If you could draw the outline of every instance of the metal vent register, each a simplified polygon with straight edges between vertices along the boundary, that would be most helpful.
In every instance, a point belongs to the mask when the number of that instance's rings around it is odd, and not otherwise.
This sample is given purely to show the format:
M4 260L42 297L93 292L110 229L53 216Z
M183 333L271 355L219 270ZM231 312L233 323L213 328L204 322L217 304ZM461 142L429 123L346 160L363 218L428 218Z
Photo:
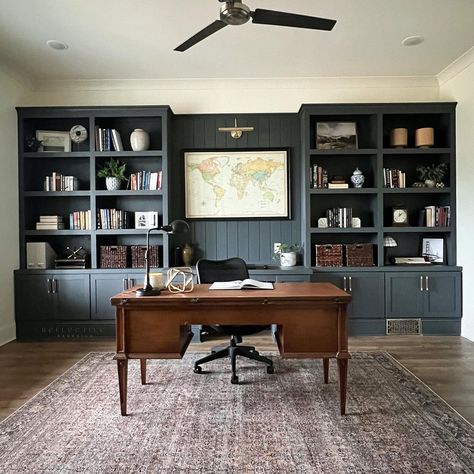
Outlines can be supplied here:
M386 319L386 335L422 335L422 324L421 319Z

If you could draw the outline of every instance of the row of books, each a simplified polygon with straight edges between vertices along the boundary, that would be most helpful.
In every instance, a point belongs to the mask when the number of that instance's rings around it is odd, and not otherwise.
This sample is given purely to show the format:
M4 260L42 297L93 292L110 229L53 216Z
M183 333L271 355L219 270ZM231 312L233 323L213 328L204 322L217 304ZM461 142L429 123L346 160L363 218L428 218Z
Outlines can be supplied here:
M427 206L422 210L420 212L419 225L429 227L449 227L451 218L450 210L450 206L443 206L439 207L435 206Z
M39 220L36 224L36 230L61 230L65 228L62 216L56 215L40 215Z
M327 223L329 228L348 228L352 227L352 219L353 213L352 208L334 208L330 209L327 209L326 213Z
M314 164L310 169L310 187L315 189L328 188L328 174L327 170L316 164Z
M113 208L114 209L97 209L97 229L109 230L118 229L127 229L132 228L133 222L133 212L126 211Z
M155 172L145 171L140 171L130 175L129 184L130 190L136 191L137 190L160 190L162 186L162 171Z
M104 128L96 126L95 129L95 142L97 151L122 151L124 150L120 134L116 129Z
M52 172L52 176L46 176L44 180L44 191L75 191L79 190L79 181L77 177L73 176L65 176L56 172Z
M91 210L85 211L74 211L69 214L69 228L72 230L90 230L92 221L91 218Z
M406 173L401 171L402 170L385 168L383 170L384 183L384 187L389 188L406 188Z

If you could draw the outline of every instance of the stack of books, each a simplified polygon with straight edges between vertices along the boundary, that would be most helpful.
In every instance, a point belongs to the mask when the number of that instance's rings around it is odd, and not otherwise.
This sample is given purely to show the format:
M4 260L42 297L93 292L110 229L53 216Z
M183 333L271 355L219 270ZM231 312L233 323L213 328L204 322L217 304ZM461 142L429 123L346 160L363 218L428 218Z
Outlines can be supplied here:
M75 191L79 190L79 180L74 176L65 176L56 172L52 172L52 176L46 176L44 182L44 191Z
M109 230L118 229L126 229L131 228L131 222L133 218L132 213L127 211L115 209L97 209L97 229Z
M420 211L419 226L434 227L450 227L450 206L444 206L440 207L432 206L427 206L422 210Z
M123 146L120 134L117 130L113 129L105 128L101 128L96 125L95 132L96 151L124 151Z
M129 181L130 186L130 190L134 191L141 190L160 190L162 185L162 171L155 172L145 171L139 171L139 172L131 174Z
M328 188L328 174L327 170L322 168L323 167L316 164L310 168L310 187L319 189L324 188Z
M344 178L345 177L338 176L334 176L332 180L328 183L328 189L348 189L349 185Z
M56 215L39 215L39 222L36 223L36 230L60 230L64 229L63 217Z
M72 230L91 230L91 210L85 211L74 211L69 214L69 228Z
M406 188L406 173L401 171L402 170L385 168L383 169L384 173L383 175L384 177L384 187L389 188Z
M353 216L352 208L333 208L326 211L326 215L328 227L333 228L348 228L352 227L352 214Z

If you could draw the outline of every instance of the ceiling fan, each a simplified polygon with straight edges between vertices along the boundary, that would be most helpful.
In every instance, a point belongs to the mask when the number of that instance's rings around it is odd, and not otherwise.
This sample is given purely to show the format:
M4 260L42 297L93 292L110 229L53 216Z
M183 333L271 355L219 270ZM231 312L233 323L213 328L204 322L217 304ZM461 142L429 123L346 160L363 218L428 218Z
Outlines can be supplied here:
M282 12L263 9L258 9L251 11L248 6L237 0L217 0L223 4L220 9L220 20L216 20L173 50L183 52L228 25L243 25L251 19L253 23L271 25L331 31L336 23L336 20Z

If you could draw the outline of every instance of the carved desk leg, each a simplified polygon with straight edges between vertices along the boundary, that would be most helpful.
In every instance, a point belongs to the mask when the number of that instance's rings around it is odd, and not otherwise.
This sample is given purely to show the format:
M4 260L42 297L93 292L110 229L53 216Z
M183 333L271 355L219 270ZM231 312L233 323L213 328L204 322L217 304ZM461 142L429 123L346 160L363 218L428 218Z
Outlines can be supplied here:
M140 359L141 380L142 385L145 385L146 383L146 368L147 360L145 359Z
M339 379L340 399L341 415L345 415L346 407L347 380L348 359L337 359L338 368L339 372Z
M120 403L122 416L126 416L127 406L127 389L128 367L128 359L124 358L117 358L117 363L119 383Z

